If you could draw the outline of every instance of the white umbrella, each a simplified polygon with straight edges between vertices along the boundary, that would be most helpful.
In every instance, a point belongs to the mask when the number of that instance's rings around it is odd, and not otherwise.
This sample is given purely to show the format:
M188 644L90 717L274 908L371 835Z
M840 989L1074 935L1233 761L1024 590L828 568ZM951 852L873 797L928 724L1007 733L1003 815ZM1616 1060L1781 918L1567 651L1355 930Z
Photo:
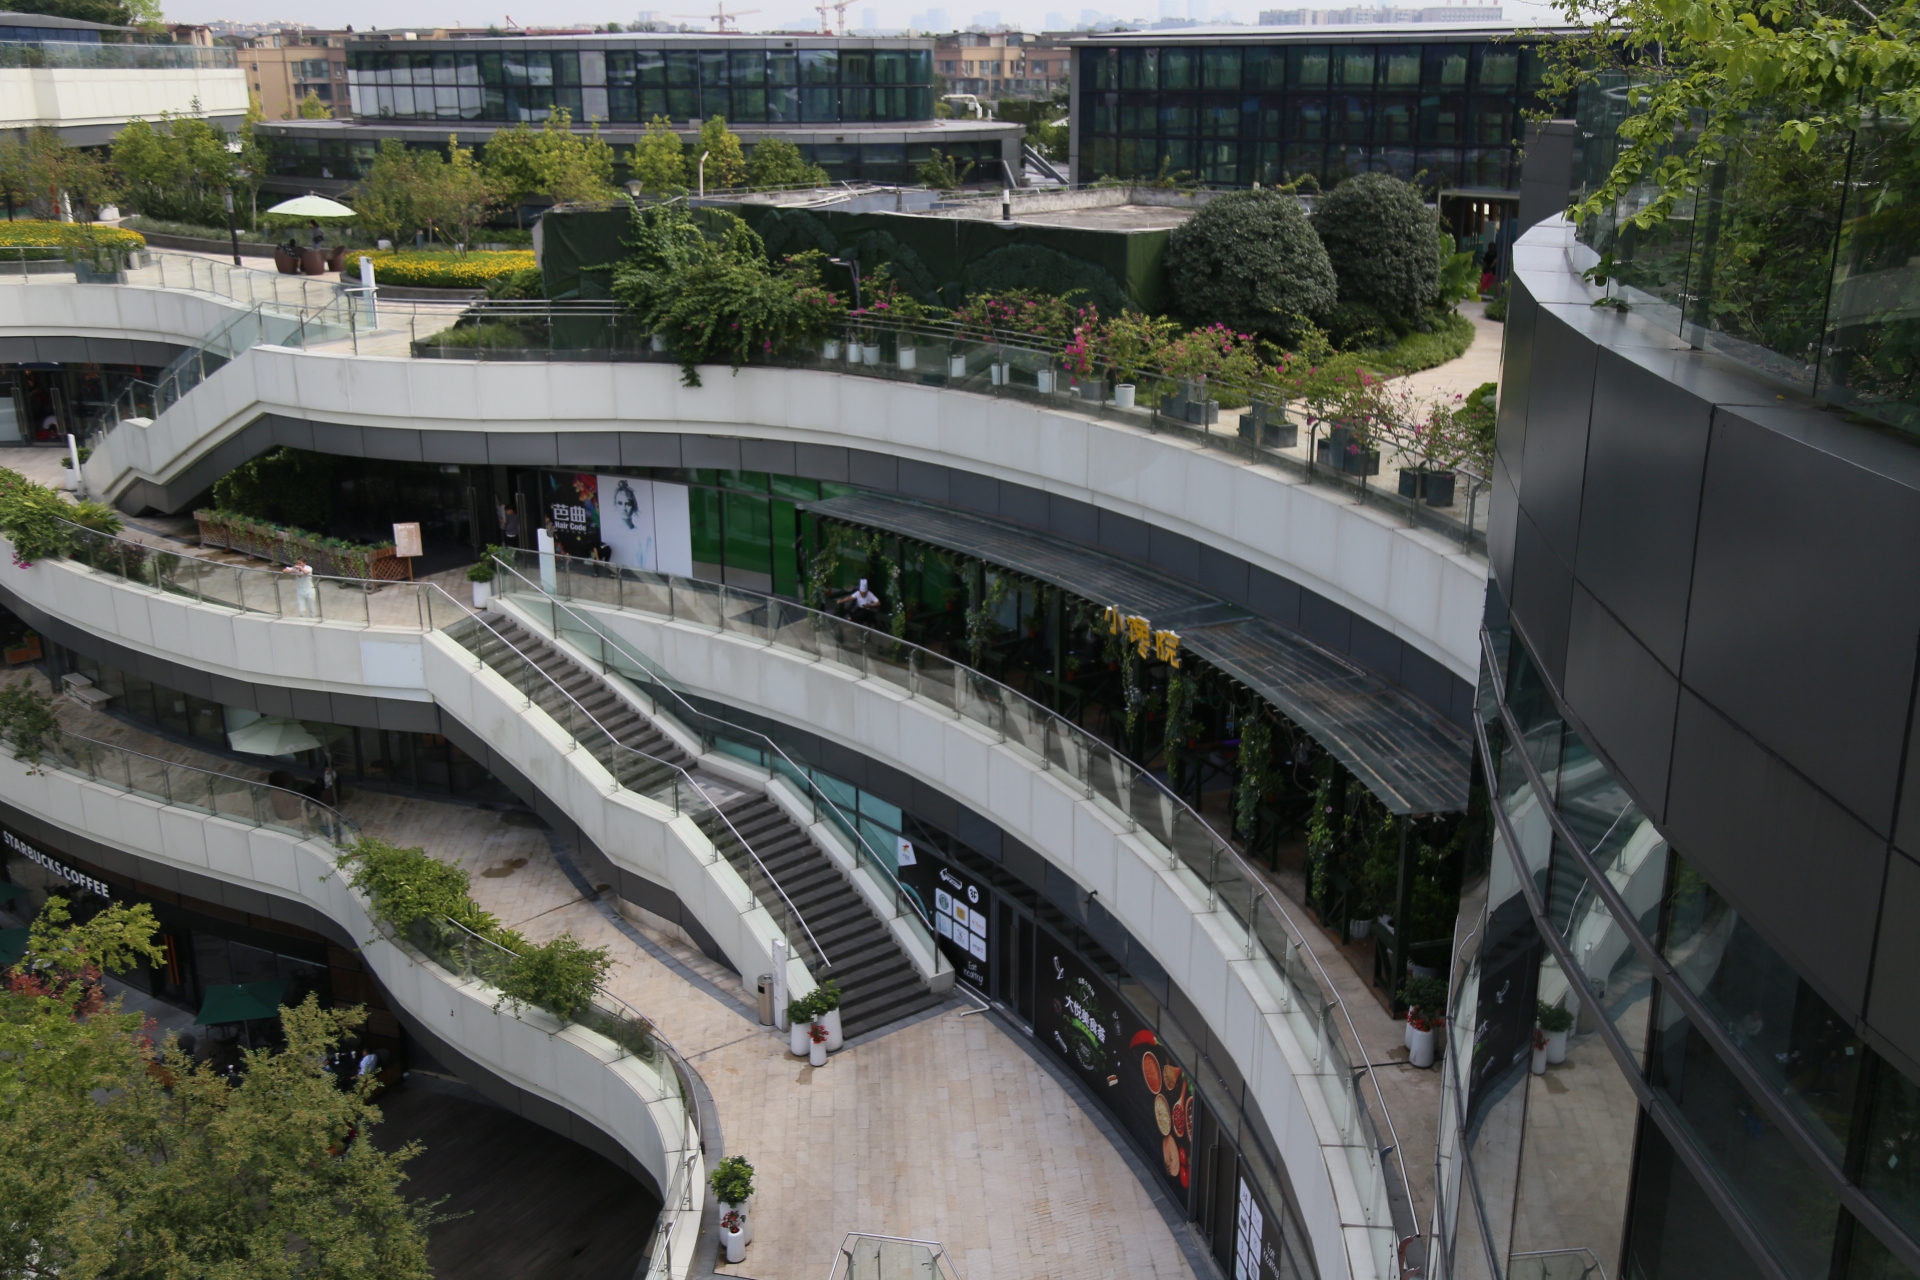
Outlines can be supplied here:
M229 731L230 748L238 752L268 756L282 756L319 748L322 744L308 732L299 721L279 716L264 716L246 725Z
M267 210L269 214L311 218L350 218L358 216L353 209L338 202L312 194L308 194L286 201Z

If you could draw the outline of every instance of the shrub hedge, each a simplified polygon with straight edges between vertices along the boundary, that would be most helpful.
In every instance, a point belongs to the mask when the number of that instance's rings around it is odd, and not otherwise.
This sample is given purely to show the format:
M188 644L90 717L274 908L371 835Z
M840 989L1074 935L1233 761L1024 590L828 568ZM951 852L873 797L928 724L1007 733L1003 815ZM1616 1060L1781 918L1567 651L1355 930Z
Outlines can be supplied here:
M24 248L27 260L57 260L71 257L74 251L84 249L112 249L127 251L143 249L147 241L138 233L120 228L45 220L20 219L12 221L0 221L0 262L10 259L18 261L22 255L7 251Z
M498 277L535 267L535 256L531 250L510 250L495 252L477 251L463 254L386 251L367 254L373 261L376 283L403 287L484 289Z
M1319 322L1336 302L1336 270L1293 194L1269 189L1234 192L1214 199L1170 234L1165 260L1168 287L1176 312L1196 326L1219 324L1284 345L1299 337L1301 317Z
M1415 327L1438 301L1441 264L1435 215L1415 186L1379 172L1351 177L1318 199L1311 223L1338 278L1338 293L1341 304L1357 304L1371 309L1402 332Z

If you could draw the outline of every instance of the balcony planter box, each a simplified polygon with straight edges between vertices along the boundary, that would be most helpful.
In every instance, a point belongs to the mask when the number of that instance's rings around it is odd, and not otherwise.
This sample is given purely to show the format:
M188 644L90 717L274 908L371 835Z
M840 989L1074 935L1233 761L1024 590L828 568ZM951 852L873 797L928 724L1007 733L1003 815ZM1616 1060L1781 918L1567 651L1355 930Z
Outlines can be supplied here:
M822 360L831 361L838 361L841 357L841 343L837 340L824 340Z
M1219 411L1218 401L1205 398L1205 387L1203 383L1187 381L1181 383L1179 389L1164 401L1161 408L1162 415L1194 425L1212 425L1218 423Z
M1399 471L1399 492L1401 496L1412 499L1423 499L1430 507L1449 507L1453 504L1456 479L1454 472L1408 467Z
M285 565L291 564L304 557L317 575L395 581L408 578L408 564L395 556L392 545L375 546L343 544L295 529L282 528L263 522L235 520L220 513L202 510L194 512L202 545L220 547Z
M965 378L968 374L967 359L963 353L949 356L949 377L955 379Z
M1285 403L1276 405L1254 400L1241 416L1239 434L1242 439L1262 447L1280 449L1289 449L1297 446L1298 426L1285 418Z
M917 350L912 344L903 344L898 348L897 359L899 368L903 371L914 371L917 367Z
M1336 427L1331 430L1326 438L1318 442L1316 461L1330 469L1358 476L1372 476L1380 474L1380 456L1378 448L1363 448L1356 445L1348 428Z

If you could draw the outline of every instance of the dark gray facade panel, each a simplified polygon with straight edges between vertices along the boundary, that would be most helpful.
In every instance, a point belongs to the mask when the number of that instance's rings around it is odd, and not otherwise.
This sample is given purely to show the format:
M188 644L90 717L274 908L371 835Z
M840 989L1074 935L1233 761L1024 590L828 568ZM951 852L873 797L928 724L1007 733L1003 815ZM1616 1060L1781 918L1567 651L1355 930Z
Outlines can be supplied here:
M1680 670L1698 513L1713 407L1620 352L1601 350L1598 361L1575 569L1581 580L1672 673Z
M712 468L724 470L741 470L741 443L737 438L706 435L687 434L682 436L681 449L682 465L691 468Z
M1487 519L1489 565L1493 578L1510 586L1513 581L1513 561L1520 507L1516 487L1509 476L1503 457L1495 456L1493 483Z
M621 459L619 433L610 431L566 431L556 433L557 449L556 463L560 466L581 468L620 465Z
M1259 567L1248 566L1245 602L1253 611L1290 627L1301 628L1302 598L1318 594L1306 592L1299 584Z
M1249 584L1253 567L1246 561L1204 543L1198 545L1198 568L1196 579L1200 586L1224 599L1253 608Z
M946 830L954 830L958 827L960 806L957 801L934 786L916 780L913 787L913 799L909 808L917 815Z
M1300 599L1298 629L1306 636L1335 653L1348 653L1351 648L1354 617L1350 610L1315 593L1302 591Z
M795 474L806 478L846 484L849 477L849 450L843 447L802 443L795 446Z
M1828 1001L1848 1015L1858 1016L1863 1007L1887 849L1884 841L1696 696L1684 689L1679 699L1665 828L1678 853L1692 863Z
M848 483L894 492L898 489L897 460L893 457L866 450L849 449L848 454Z
M1525 464L1519 490L1520 504L1556 553L1571 565L1577 546L1588 433L1593 399L1597 348L1548 309L1542 308L1534 326L1532 358L1538 367L1529 390L1524 449Z
M367 458L413 462L425 461L420 431L411 429L381 428L365 428L362 436Z
M1880 908L1872 984L1867 1003L1866 1021L1910 1059L1920 1060L1920 1003L1913 998L1913 975L1920 970L1920 929L1915 928L1915 921L1920 919L1920 865L1896 851L1889 859L1884 893Z
M293 700L290 690L284 686L265 685L257 684L250 686L255 696L255 709L266 715L278 715L288 717L294 717Z
M489 432L487 463L494 465L551 466L557 465L557 442L555 432Z
M384 698L375 700L375 712L379 728L397 731L432 733L440 732L442 720L436 703Z
M1354 660L1391 682L1404 687L1404 669L1406 646L1402 640L1367 619L1354 615L1350 624L1348 653ZM1444 708L1444 701L1429 704L1438 709Z
M1576 583L1570 621L1564 695L1570 709L1592 736L1594 745L1613 765L1617 776L1649 818L1657 824L1664 821L1679 683L1593 596Z
M900 459L898 463L898 478L899 492L906 496L942 503L950 501L950 473L947 467L911 459Z
M310 421L275 414L269 417L273 430L273 437L276 444L311 451L315 450L315 437L314 424Z
M312 423L313 440L312 448L317 452L357 457L366 455L362 428L357 426L322 422Z
M487 433L479 431L422 431L421 460L430 463L472 465L486 465L488 460Z
M1477 693L1475 685L1449 673L1452 683L1452 694L1448 712L1449 720L1470 732L1476 713Z
M1044 527L1050 532L1064 538L1091 546L1100 546L1100 510L1091 504L1062 495L1050 494L1047 498L1047 515Z
M1102 509L1099 513L1099 545L1112 553L1138 561L1150 562L1150 526L1144 521L1115 512Z
M627 466L681 467L681 438L678 433L662 432L622 432L620 436L621 464Z
M1190 582L1197 581L1200 575L1200 544L1190 537L1156 526L1150 527L1149 560L1158 568Z
M1740 411L1717 411L1704 489L1682 680L1883 835L1890 833L1920 622L1920 561L1904 552L1920 545L1920 504L1913 489L1743 417Z
M382 700L367 696L338 693L329 694L332 714L328 717L333 723L363 725L380 727L380 708Z
M1556 688L1564 688L1567 633L1573 586L1573 577L1522 508L1518 515L1510 605L1511 615L1531 641L1536 654Z
M1399 668L1399 683L1411 694L1450 722L1455 721L1454 706L1457 693L1455 686L1461 682L1440 663L1410 644L1401 641Z
M795 446L791 442L762 440L742 440L741 445L742 468L746 470L766 472L775 475L797 475Z
M1904 775L1895 831L1895 842L1905 849L1920 849L1920 731L1920 702L1910 711Z
M1505 324L1495 446L1499 457L1505 463L1511 484L1507 492L1515 492L1522 477L1525 442L1529 424L1529 392L1531 384L1535 325L1540 310L1517 273L1510 279L1508 317Z

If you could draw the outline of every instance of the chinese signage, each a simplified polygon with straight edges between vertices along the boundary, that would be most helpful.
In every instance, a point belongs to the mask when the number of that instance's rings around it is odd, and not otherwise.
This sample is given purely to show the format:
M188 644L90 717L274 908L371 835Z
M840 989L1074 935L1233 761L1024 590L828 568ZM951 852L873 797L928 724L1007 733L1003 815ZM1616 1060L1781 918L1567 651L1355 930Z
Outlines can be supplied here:
M1044 929L1038 932L1036 1031L1110 1107L1133 1136L1158 1158L1154 1161L1166 1178L1184 1191L1190 1186L1193 1137L1201 1107L1185 1068L1105 980Z
M1110 634L1124 636L1127 643L1135 647L1139 657L1143 659L1151 657L1177 668L1181 666L1180 653L1181 638L1174 630L1154 630L1146 617L1128 614L1116 606L1108 606L1103 616L1104 623Z
M69 866L50 857L27 843L11 832L0 832L0 838L7 847L53 874L103 898L111 898L111 892L105 882L86 875Z

